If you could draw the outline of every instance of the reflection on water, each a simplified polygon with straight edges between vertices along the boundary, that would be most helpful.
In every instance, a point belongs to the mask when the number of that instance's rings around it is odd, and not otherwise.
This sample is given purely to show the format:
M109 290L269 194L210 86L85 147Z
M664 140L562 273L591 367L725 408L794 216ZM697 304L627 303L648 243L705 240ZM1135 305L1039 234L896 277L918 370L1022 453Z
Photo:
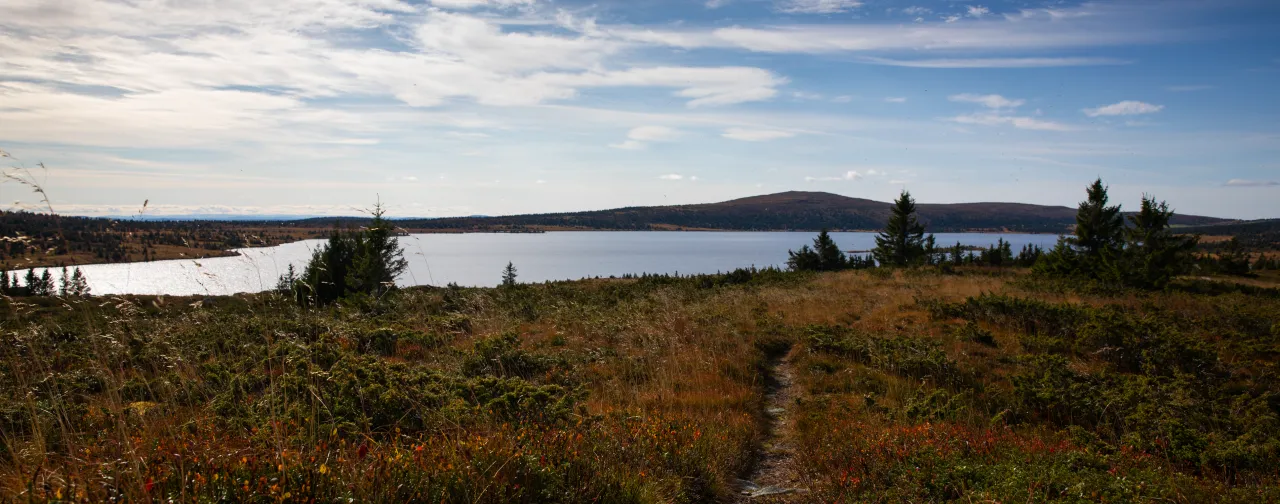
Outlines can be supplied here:
M491 286L499 284L501 271L508 261L515 263L521 282L536 282L639 273L713 273L741 267L784 266L788 251L810 243L816 233L804 232L553 232L538 234L422 234L399 238L411 266L398 281L402 285L442 285L452 282L467 286ZM241 249L241 256L203 259L81 266L94 294L220 295L270 290L290 264L301 271L314 249L323 244L323 240L309 240L267 248ZM1015 251L1027 243L1049 248L1058 240L1056 235L994 234L937 234L939 246L955 244L986 246L1003 237ZM873 248L875 233L832 233L832 237L844 250L867 250Z

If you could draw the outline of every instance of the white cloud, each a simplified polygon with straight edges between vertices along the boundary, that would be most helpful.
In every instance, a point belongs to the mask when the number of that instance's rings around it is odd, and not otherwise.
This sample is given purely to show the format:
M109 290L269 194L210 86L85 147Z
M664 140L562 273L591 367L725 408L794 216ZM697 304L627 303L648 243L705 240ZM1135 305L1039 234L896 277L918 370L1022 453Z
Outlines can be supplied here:
M949 96L948 99L953 102L974 103L982 105L988 108L995 109L1017 108L1025 104L1025 100L1021 99L1010 99L996 94L982 95L970 94L966 93Z
M682 180L685 178L681 175L677 174L666 174L658 177L659 179L664 180L668 180L673 181Z
M633 140L653 142L658 141L667 141L673 139L679 135L679 131L665 126L640 126L629 131L628 138Z
M839 176L819 177L807 176L803 179L807 182L824 181L854 181L862 179L864 177L860 172L850 170Z
M919 16L933 12L930 8L918 6L911 6L902 9L902 13L913 16Z
M883 101L890 103L905 103L909 100L905 97L886 97Z
M1004 115L997 113L981 113L977 114L962 115L951 118L951 120L958 123L990 126L1007 125L1020 129L1047 131L1073 131L1078 129L1072 126L1050 121L1027 117Z
M862 2L858 0L785 0L778 5L778 10L789 13L822 14L829 14L845 12L862 6Z
M627 150L638 150L646 148L649 143L658 142L670 141L676 138L680 135L679 131L675 129L663 126L640 126L630 130L625 141L615 144L610 144L611 147Z
M1123 101L1114 104L1088 109L1084 109L1084 113L1090 117L1137 115L1155 113L1164 109L1164 105L1155 105L1138 101Z
M547 181L545 180L540 179L535 181L535 184L542 185L547 183Z
M432 5L443 8L458 9L470 9L480 7L491 7L506 8L533 5L536 0L430 0Z
M1133 62L1127 60L1097 57L1045 57L1003 58L959 58L906 60L875 57L863 57L861 61L874 64L915 68L937 68L941 69L956 68L1034 68L1112 65L1126 65Z
M1274 181L1249 180L1239 179L1231 179L1225 183L1226 186L1233 187L1269 187L1280 186L1280 182Z
M681 28L670 29L616 27L604 30L620 39L685 48L736 48L769 53L807 53L908 51L950 53L961 51L1029 51L1148 44L1193 37L1194 32L1180 28L1156 2L1112 3L1092 2L1068 9L1035 9L1007 15L964 20L960 14L947 19L948 23L926 23L922 25L904 25L900 23L776 24L765 27Z
M853 99L853 97L849 95L842 95L834 97L831 101L835 103L850 103Z
M966 15L973 18L981 18L986 15L990 13L990 11L987 7L983 6L967 6Z
M755 142L767 141L795 137L795 133L786 131L757 129L738 128L729 128L721 135L725 138L742 141Z
M705 7L708 9L717 9L725 6L731 3L733 0L707 0L705 3Z

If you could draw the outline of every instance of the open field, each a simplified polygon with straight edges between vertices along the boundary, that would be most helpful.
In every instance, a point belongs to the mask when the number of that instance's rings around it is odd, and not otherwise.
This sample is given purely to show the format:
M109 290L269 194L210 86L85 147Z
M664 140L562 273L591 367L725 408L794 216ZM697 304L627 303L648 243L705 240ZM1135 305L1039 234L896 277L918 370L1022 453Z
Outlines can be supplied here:
M4 300L0 362L0 500L322 502L737 502L743 490L765 494L752 502L1274 502L1280 499L1280 298L1275 291L1199 281L1163 293L1113 292L1085 294L1037 282L1016 269L962 269L956 275L924 270L803 274L768 272L713 277L586 281L489 289L411 289L323 310L306 310L272 294L218 298L19 298Z

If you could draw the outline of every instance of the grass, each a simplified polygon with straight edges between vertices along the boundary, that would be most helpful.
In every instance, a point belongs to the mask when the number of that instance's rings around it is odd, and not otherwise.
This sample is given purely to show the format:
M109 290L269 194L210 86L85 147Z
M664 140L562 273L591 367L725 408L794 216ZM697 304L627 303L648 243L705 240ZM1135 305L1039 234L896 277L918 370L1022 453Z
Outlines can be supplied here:
M956 275L928 271L861 271L814 275L765 272L714 277L590 280L490 289L406 289L382 300L353 300L325 310L305 310L271 294L195 299L149 297L15 298L0 302L0 496L14 501L477 502L733 502L736 479L751 473L768 426L762 410L771 352L791 346L797 385L795 465L808 492L803 502L1259 502L1280 500L1280 411L1280 298L1226 284L1156 293L1083 291L1031 282L1018 270L960 269Z

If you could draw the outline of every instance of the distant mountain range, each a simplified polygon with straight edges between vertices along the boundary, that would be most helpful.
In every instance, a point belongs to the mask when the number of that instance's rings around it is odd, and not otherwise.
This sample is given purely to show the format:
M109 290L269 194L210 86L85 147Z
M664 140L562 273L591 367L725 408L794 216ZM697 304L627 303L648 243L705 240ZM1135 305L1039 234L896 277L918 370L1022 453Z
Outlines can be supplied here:
M410 230L431 231L499 231L578 230L660 230L813 231L825 228L835 230L879 230L888 218L893 204L823 192L793 191L706 204L623 208L594 211L503 216L478 216L439 218L397 218L397 224ZM931 232L990 231L999 232L1066 233L1075 222L1076 208L1015 203L985 203L917 204L919 216ZM233 222L244 224L258 223L307 228L332 226L337 222L354 224L367 221L366 217L340 216L313 217L280 215L262 216L194 215L190 216L144 216L139 220L152 221L199 220ZM1202 226L1238 222L1234 220L1188 215L1174 215L1174 226Z
M836 230L875 230L883 227L890 214L891 203L843 196L829 193L794 191L707 204L648 207L629 207L610 210L509 216L397 220L400 225L411 230L508 231L547 229L638 230L703 229L747 231L786 230L811 231L826 228ZM930 232L989 231L1059 233L1067 232L1075 222L1076 208L1013 203L963 203L959 204L918 204L920 219L927 224ZM1230 222L1226 219L1176 214L1172 224L1180 226L1203 225ZM331 223L332 219L313 219Z

